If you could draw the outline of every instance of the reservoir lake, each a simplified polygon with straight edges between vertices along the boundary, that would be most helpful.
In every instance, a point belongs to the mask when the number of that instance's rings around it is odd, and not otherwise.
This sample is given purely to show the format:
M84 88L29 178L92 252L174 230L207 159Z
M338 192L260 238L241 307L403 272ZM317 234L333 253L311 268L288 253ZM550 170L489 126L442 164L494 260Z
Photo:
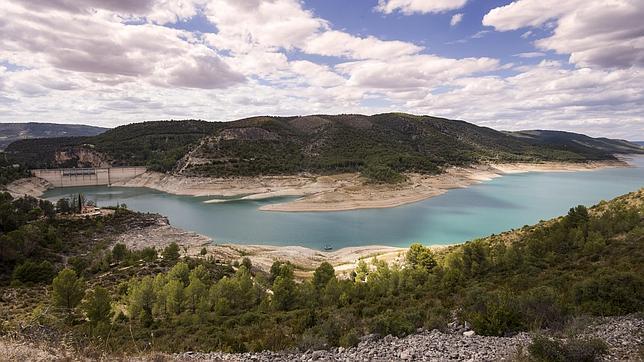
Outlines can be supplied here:
M98 206L111 206L124 203L132 210L158 213L168 217L172 225L211 237L215 243L261 244L274 245L296 245L319 249L327 245L337 249L349 246L372 245L407 246L414 242L430 245L458 243L515 228L565 214L570 207L582 204L589 206L644 187L644 156L636 156L629 161L635 168L614 168L577 172L533 172L508 175L460 189L453 189L442 195L419 202L392 208L328 212L288 212L258 211L259 207L266 204L286 201L290 198L276 198L264 200L236 200L220 203L204 203L214 197L178 196L146 188L109 187L105 186L49 189L43 196L52 201L82 192L88 200L94 200Z

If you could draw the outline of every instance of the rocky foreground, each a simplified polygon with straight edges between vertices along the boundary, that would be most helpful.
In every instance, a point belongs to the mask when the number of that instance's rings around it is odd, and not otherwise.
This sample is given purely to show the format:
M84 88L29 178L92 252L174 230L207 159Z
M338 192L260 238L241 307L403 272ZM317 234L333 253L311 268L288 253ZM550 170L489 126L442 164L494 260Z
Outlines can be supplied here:
M491 337L477 336L471 331L463 331L462 326L452 327L450 334L436 330L420 330L415 334L402 338L391 336L380 338L374 335L366 336L358 346L346 349L341 347L327 350L292 352L226 353L217 352L207 353L187 352L175 354L146 353L142 355L132 356L101 355L94 350L91 353L61 349L60 345L54 346L0 337L0 361L56 361L60 360L71 361L119 360L124 361L280 361L502 361L527 360L527 347L531 341L531 334L523 333L510 337ZM609 353L600 360L609 361L644 361L644 319L640 316L632 315L623 317L596 318L591 321L580 320L558 337L563 338L568 333L574 333L581 338L601 338L609 347Z
M528 333L521 333L512 337L489 337L472 335L473 332L461 332L458 328L450 333L444 333L437 330L419 330L419 333L402 338L389 336L379 339L369 335L356 347L345 349L341 347L329 350L309 351L302 353L280 353L270 352L233 354L221 353L196 353L188 352L165 357L169 359L184 361L403 361L407 360L420 361L504 361L515 360L527 354L527 347L532 339ZM603 360L614 361L644 361L644 319L637 316L627 316L596 319L588 324L580 322L576 330L581 338L599 338L605 341L609 347L609 354L603 357Z

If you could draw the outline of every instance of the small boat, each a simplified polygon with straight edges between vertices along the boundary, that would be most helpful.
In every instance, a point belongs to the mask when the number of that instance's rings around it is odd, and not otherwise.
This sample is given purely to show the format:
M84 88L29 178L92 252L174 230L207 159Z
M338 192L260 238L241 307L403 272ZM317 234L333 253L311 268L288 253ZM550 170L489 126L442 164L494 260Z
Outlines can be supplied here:
M324 248L322 249L325 251L329 251L333 250L333 247L328 244L325 244Z

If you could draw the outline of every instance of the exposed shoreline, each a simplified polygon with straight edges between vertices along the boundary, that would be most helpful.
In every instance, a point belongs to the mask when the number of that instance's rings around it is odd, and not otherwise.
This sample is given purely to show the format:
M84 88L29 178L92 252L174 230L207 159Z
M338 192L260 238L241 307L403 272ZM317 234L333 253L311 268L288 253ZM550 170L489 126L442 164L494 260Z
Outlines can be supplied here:
M626 160L580 163L499 164L481 165L465 168L453 167L438 175L409 174L407 182L396 185L368 185L356 174L343 174L331 176L310 176L306 175L277 177L216 179L204 178L192 178L148 172L117 186L134 187L145 187L179 195L231 197L246 199L259 199L280 196L301 196L299 199L285 203L265 205L261 210L274 211L331 211L386 207L393 207L423 200L445 193L450 189L464 187L508 174L527 172L568 172L596 170L611 167L628 167ZM136 228L115 236L113 243L121 242L134 249L149 247L162 248L173 242L177 242L188 256L199 256L202 248L206 248L207 255L223 261L239 260L248 256L256 267L267 271L275 260L292 261L296 266L296 274L302 278L308 277L314 268L324 261L332 263L339 275L351 273L360 259L375 257L390 262L400 262L407 248L375 245L348 247L328 252L297 246L250 245L225 243L194 232L188 231L169 225L167 221L143 228ZM29 195L39 197L48 189L47 181L33 177L15 181L6 188L15 196ZM429 246L438 250L450 245ZM227 202L223 199L213 198L213 202Z
M288 202L265 205L258 209L265 211L296 212L321 212L394 207L416 202L440 195L453 188L462 188L508 174L528 172L566 172L587 171L615 167L629 167L628 162L620 160L578 163L554 162L474 165L469 167L452 167L437 175L407 174L408 180L400 184L386 185L368 184L358 173L351 173L323 176L306 175L226 178L209 178L185 177L149 172L114 186L145 187L177 195L198 196L213 196L207 203L220 203L235 199L255 200L287 196L299 197Z
M220 178L188 177L151 172L146 172L127 181L114 183L113 186L130 187L144 187L176 195L193 196L212 196L206 203L220 203L232 200L256 200L288 196L298 198L287 202L264 205L258 209L265 211L294 212L322 212L395 207L428 199L442 194L453 188L462 188L509 174L529 172L566 172L589 171L607 168L622 167L630 167L626 159L577 163L554 162L532 163L514 163L474 165L469 167L451 167L436 175L426 175L414 173L406 174L408 180L398 184L370 184L357 173L348 173L332 175L307 175ZM44 180L32 177L11 182L6 188L14 196L30 195L36 197L41 197L45 191L52 187Z
M224 262L238 261L247 256L255 267L268 272L274 261L291 261L296 267L296 275L301 278L307 278L318 265L325 261L331 263L339 275L350 273L360 259L377 256L381 260L385 260L389 262L399 262L407 248L378 245L374 245L347 247L330 251L323 251L301 246L249 245L243 244L219 243L206 236L169 225L165 217L154 216L157 221L148 226L137 228L132 228L121 234L115 235L112 244L123 243L129 248L138 250L148 247L154 247L158 250L174 242L180 246L183 254L193 257L211 257ZM431 248L440 249L448 245L436 245ZM206 248L206 255L201 254L202 248Z

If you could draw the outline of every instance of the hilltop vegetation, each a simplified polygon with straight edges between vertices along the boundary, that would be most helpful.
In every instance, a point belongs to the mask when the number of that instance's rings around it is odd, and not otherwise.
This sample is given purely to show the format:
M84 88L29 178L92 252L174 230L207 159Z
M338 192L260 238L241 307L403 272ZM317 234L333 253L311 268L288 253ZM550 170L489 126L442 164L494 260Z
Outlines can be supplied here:
M28 215L29 221L15 223L19 228L44 227L53 238L43 238L36 254L21 254L11 275L18 294L30 296L21 313L13 310L3 328L10 328L24 318L75 336L80 345L115 351L161 350L171 352L189 350L257 351L266 349L277 350L296 347L302 350L355 345L361 336L371 333L401 335L412 333L419 327L444 329L455 310L460 321L468 321L478 334L499 336L542 328L560 330L576 315L623 315L644 310L644 189L589 208L579 206L571 209L566 216L453 247L437 253L417 244L411 247L402 264L389 265L377 259L363 260L347 279L336 276L332 267L324 262L316 269L312 279L301 282L294 279L294 264L276 261L268 274L256 269L247 260L230 266L208 258L182 258L178 246L170 246L160 254L156 250L135 251L118 244L112 248L93 242L92 254L79 254L68 242L78 243L84 234L89 240L101 240L100 230L114 224L111 218L89 220L79 224L70 224L34 211L48 207L5 198L4 204L13 209L26 204L20 215ZM7 245L20 245L20 238L8 232L0 238L4 251ZM56 273L49 298L32 293L47 284ZM42 252L57 244L60 251L51 257ZM124 209L112 217L136 217ZM64 229L77 237L55 238ZM75 296L71 305L68 298L57 298L62 293ZM61 255L75 255L66 261Z
M115 128L94 137L76 137L33 139L17 141L8 146L6 151L15 161L26 165L31 168L66 167L99 166L91 164L83 164L76 156L82 151L87 151L97 155L100 160L115 166L147 166L153 170L164 171L171 170L180 158L203 137L213 132L217 124L211 122L188 120L184 121L166 121L137 123ZM68 159L60 160L56 156L63 153L73 156L70 164Z
M603 138L592 138L585 135L568 132L544 130L531 130L525 131L511 132L511 134L533 145L546 145L552 148L561 150L568 151L601 157L607 153L627 154L628 153L642 153L642 146L636 142L630 142L622 140Z
M568 133L553 137L548 133L506 133L460 121L398 113L371 115L321 115L298 117L256 117L230 122L181 121L147 122L119 127L94 137L17 141L6 149L15 159L32 167L69 166L69 156L62 161L54 156L64 150L69 155L85 150L98 153L101 160L113 165L145 165L154 170L167 172L172 171L191 176L212 176L217 177L295 174L305 172L320 174L362 171L376 182L395 182L403 179L400 174L404 172L437 173L442 167L450 165L464 165L481 162L517 162L613 160L613 153L642 152L641 148L623 141L601 140Z
M4 152L0 152L0 189L4 186L13 181L21 178L28 177L29 173L27 169L22 165L11 162Z
M94 136L106 131L107 128L83 125L43 123L28 122L30 123L0 123L0 150L2 150L14 141L24 139L44 138L65 137Z

